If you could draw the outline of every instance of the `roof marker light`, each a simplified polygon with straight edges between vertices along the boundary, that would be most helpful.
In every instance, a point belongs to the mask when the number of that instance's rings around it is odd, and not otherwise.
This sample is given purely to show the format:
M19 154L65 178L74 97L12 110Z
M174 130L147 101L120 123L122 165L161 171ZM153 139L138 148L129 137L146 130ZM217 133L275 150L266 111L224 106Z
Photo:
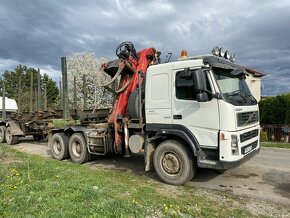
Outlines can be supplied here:
M181 58L187 58L187 51L186 50L182 50L181 53Z

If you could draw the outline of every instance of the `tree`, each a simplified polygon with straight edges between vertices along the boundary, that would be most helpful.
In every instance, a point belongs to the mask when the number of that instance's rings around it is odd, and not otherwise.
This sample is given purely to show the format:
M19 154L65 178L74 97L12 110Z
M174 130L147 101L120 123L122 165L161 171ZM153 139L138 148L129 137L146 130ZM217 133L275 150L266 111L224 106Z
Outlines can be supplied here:
M112 97L111 93L101 86L110 81L110 77L106 74L102 73L99 69L100 69L101 64L107 62L107 60L103 58L97 59L94 55L90 53L83 52L81 53L76 53L67 59L68 83L68 93L70 105L70 108L72 108L74 104L74 77L76 77L77 103L78 108L84 109L84 104L84 100L87 107L86 109L91 109L95 108L97 109L102 108L106 108L111 107L112 101ZM95 96L96 94L96 105L94 105ZM96 88L96 93L94 92ZM86 93L86 96L83 95Z
M286 111L285 120L285 124L290 125L290 94L289 92L286 96Z
M259 104L260 109L260 113L261 123L264 124L290 124L290 93L286 95L280 95L273 97L267 97L266 99L262 99Z
M4 80L5 84L6 97L12 98L16 100L18 104L19 109L22 111L29 111L30 97L30 87L31 73L33 73L33 84L34 90L37 86L37 70L33 68L29 68L26 66L19 65L12 71L5 71L2 76ZM49 109L54 109L56 102L57 97L59 92L55 82L47 75L41 75L41 96L42 108L43 110L44 94L44 86L46 83L47 91L47 104ZM19 85L20 87L20 93L21 95L19 100ZM35 92L33 98L35 103ZM36 110L34 102L33 109ZM1 88L1 97L2 95L2 87ZM2 85L2 80L1 80L1 87Z

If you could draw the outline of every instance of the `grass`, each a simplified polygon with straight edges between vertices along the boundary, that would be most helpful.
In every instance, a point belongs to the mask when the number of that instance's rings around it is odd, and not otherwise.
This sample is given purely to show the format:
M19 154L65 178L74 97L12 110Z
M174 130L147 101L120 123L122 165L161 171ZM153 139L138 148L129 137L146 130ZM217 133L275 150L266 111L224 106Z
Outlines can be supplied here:
M244 201L236 198L228 193L220 193L219 199L210 198L204 195L199 194L197 189L186 185L177 187L164 184L160 182L152 180L144 176L139 176L125 172L95 168L87 165L82 165L74 164L68 161L58 161L44 158L34 155L28 155L14 150L5 145L0 145L0 217L147 217L250 217L255 216L246 210Z
M290 149L290 143L279 143L265 142L261 142L261 146L264 147L270 147L279 148L283 148Z
M53 119L54 128L64 128L69 126L74 125L77 123L79 123L79 121L71 120L57 119Z
M255 216L245 209L245 201L236 198L228 193L220 193L222 201L199 194L198 189L186 185L177 187L167 185L154 181L144 176L139 176L124 172L95 168L85 165L74 164L68 161L59 161L47 159L34 155L28 155L14 150L5 145L0 145L0 217L143 217L147 216L152 217L186 217L190 216L197 217L251 217Z

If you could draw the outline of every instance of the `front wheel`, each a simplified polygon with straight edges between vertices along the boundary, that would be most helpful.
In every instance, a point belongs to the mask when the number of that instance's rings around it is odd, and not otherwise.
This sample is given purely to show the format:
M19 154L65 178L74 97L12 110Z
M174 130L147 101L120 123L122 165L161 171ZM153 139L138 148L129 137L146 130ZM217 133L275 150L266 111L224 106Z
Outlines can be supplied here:
M186 148L181 142L173 140L168 140L163 142L158 146L154 152L153 157L153 164L156 172L160 179L166 183L173 185L181 185L194 177L196 170L196 163L193 163L192 155L189 149Z
M82 133L74 133L71 137L69 141L69 153L72 161L76 163L84 163L90 160L90 154L88 151L85 139Z

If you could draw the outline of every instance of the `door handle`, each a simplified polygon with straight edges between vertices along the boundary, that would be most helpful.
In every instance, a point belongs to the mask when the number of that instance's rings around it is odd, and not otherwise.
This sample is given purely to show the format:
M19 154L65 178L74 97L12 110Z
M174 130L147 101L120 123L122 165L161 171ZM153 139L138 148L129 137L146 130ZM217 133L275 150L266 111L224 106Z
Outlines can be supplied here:
M173 119L182 119L182 115L173 115Z

